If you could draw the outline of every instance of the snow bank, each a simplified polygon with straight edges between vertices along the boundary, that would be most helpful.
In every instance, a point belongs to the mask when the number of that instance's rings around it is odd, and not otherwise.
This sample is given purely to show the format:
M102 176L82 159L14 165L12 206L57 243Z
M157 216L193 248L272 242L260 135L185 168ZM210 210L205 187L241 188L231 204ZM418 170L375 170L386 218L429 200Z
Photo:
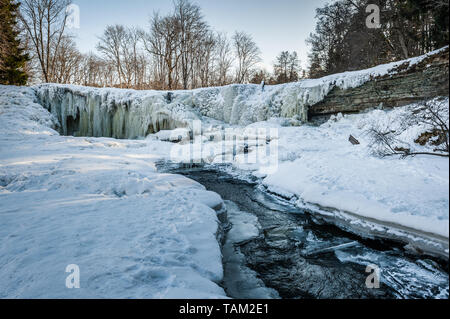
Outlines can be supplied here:
M336 74L317 79L308 79L293 83L262 87L258 85L233 85L184 91L141 91L84 87L69 85L44 84L35 87L39 100L61 123L60 131L65 135L128 138L145 137L149 134L168 129L192 127L192 121L200 119L205 116L234 125L246 125L276 117L292 118L299 123L308 121L308 107L321 102L334 87L345 89L358 87L374 78L396 73L401 65L408 69L428 57L448 48L446 47L419 57L378 66L364 70Z
M305 125L298 127L289 126L289 120L278 118L252 124L246 127L231 128L236 139L226 137L228 128L203 129L203 137L195 137L193 144L179 143L171 147L171 160L184 162L231 163L239 172L250 171L257 177L262 178L263 185L271 192L295 201L297 205L345 229L370 237L383 237L401 241L414 247L441 256L448 256L449 216L449 168L448 158L420 155L402 159L398 157L381 158L375 155L368 130L373 127L403 131L396 137L402 140L401 146L408 148L413 152L432 152L436 145L420 145L414 142L422 133L430 131L431 127L418 123L405 128L404 117L421 108L417 103L388 110L374 110L361 114L332 116L329 121L319 126ZM447 111L443 117L448 123L448 98L436 98L430 102L442 104ZM351 134L362 143L354 147L348 140ZM210 136L225 136L225 142L219 138L209 139ZM277 134L269 136L274 128ZM271 169L267 171L268 163Z
M217 240L218 222L215 210L222 206L222 200L217 194L206 191L202 185L181 176L156 173L155 162L167 153L171 144L153 140L141 141L130 141L101 138L79 138L59 136L54 129L55 118L37 103L32 89L0 86L0 290L0 298L223 298L226 294L218 284L223 278L221 251ZM80 272L80 289L66 289L66 267L71 264L79 265Z
M388 226L388 232L397 229L411 233L420 233L426 237L430 235L441 239L444 244L442 253L448 256L449 220L449 158L418 156L401 159L397 157L381 158L374 156L367 130L375 125L380 125L395 129L401 126L402 116L418 106L412 105L388 111L376 110L363 114L332 117L329 121L319 127L307 126L296 128L280 128L279 153L280 164L276 173L266 176L263 183L270 191L289 198L296 198L297 204L303 207L310 207L311 202L323 208L322 212L338 218L344 213L351 213L353 226L359 227L357 219L369 220L375 224ZM399 137L414 151L430 151L429 146L420 146L413 141L429 128L419 125L409 127ZM348 140L350 135L354 136L362 143L354 147ZM448 98L432 101L445 104L448 112ZM333 208L336 212L331 214L327 208Z

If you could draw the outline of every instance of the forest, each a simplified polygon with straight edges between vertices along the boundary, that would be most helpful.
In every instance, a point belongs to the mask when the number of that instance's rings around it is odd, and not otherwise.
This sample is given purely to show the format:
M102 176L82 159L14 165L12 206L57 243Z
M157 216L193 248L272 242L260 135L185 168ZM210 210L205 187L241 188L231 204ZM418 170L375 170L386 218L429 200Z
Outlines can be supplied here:
M200 6L189 0L176 0L170 13L162 15L155 11L149 20L148 26L109 25L98 37L98 45L85 55L78 50L73 34L67 26L70 12L66 8L71 4L70 0L1 0L1 43L0 80L1 84L49 83L76 84L84 86L174 90L226 85L232 83L256 83L277 84L297 81L302 78L316 78L340 72L362 69L423 54L448 44L449 36L448 0L344 0L332 1L316 10L316 26L308 38L309 58L307 69L302 69L297 52L282 50L273 62L273 73L260 67L261 51L251 34L239 30L231 35L217 31L207 23ZM376 28L366 27L369 4L375 4L380 10L380 25Z

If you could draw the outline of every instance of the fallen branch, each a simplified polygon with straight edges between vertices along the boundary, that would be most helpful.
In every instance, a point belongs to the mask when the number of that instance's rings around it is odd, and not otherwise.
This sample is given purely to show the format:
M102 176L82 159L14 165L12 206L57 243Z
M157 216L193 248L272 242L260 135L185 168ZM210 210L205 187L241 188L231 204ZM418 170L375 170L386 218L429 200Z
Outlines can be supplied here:
M393 156L399 155L403 157L409 156L424 155L436 156L443 157L449 157L449 154L434 153L428 152L395 152L393 153L387 154L383 154L384 157Z

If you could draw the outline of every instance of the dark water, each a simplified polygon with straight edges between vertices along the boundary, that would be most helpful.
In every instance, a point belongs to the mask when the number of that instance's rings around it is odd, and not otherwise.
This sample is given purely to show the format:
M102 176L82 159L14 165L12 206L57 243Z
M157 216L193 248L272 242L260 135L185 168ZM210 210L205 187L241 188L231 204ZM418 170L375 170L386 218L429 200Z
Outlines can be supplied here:
M448 263L407 254L397 243L375 240L366 240L341 230L335 226L319 224L306 212L259 189L258 182L239 179L212 167L182 168L177 165L166 165L161 166L161 170L184 175L202 184L208 189L221 195L223 199L234 202L240 210L256 216L260 226L260 236L234 245L234 249L244 256L242 263L254 272L266 287L275 289L280 298L448 298L449 288ZM240 271L224 262L225 277L224 287L230 297L239 298L260 297L242 293L236 287L228 289L227 280L235 276L232 272ZM366 272L369 263L380 268L380 288L369 289L366 284L367 277L373 272L372 268ZM340 245L345 245L340 250L332 248ZM224 252L224 260L228 259Z

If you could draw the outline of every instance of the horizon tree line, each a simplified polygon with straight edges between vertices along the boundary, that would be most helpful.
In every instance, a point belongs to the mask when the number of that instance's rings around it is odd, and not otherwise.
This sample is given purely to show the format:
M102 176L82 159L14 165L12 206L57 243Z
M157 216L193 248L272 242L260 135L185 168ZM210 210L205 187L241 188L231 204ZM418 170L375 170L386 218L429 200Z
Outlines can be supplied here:
M0 0L16 7L18 21L11 23L17 30L17 39L23 46L23 50L29 54L29 59L20 68L31 83L46 82L104 87L113 87L143 89L165 89L172 90L224 85L232 83L260 83L264 80L273 84L286 82L284 77L278 83L278 75L272 75L258 66L261 61L261 51L250 34L237 30L230 38L226 33L214 31L204 18L200 7L189 0L175 0L173 10L165 15L154 12L150 19L148 28L130 27L118 24L107 26L99 37L95 52L84 54L78 50L73 36L67 28L68 13L66 9L72 0ZM291 67L296 69L295 74L300 74L300 62L296 59Z
M261 51L250 34L237 30L231 37L222 32L216 32L206 21L199 6L189 0L174 0L172 11L164 15L154 12L151 17L147 28L123 26L119 24L107 26L98 39L95 52L84 54L79 51L72 35L67 28L68 13L66 9L72 0L1 0L0 40L2 44L0 54L0 83L13 84L48 82L89 86L172 90L224 85L232 83L258 83L275 84L293 82L305 77L316 78L330 74L366 68L423 54L448 44L448 2L444 0L341 0L333 1L316 10L316 28L307 41L310 48L308 70L302 70L297 52L282 51L274 60L272 73L260 67ZM382 23L380 29L370 29L365 26L367 13L365 9L369 3L376 3L381 9ZM17 74L10 80L6 80L5 74Z

